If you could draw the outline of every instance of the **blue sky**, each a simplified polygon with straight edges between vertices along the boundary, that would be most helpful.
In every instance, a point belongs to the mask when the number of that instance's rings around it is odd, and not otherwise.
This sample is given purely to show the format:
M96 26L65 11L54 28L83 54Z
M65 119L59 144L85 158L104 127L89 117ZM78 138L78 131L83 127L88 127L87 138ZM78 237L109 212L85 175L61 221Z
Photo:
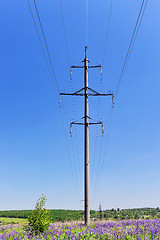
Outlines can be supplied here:
M0 0L0 27L1 31L0 44L0 144L0 209L32 209L36 201L43 192L48 197L47 208L83 209L83 203L83 140L83 130L81 126L73 129L72 137L74 154L69 133L69 124L73 117L72 97L63 97L62 99L67 115L67 121L64 117L58 103L58 96L55 90L55 83L50 78L39 42L28 7L27 0L22 1ZM100 201L103 209L116 208L153 207L160 206L160 194L159 190L160 180L159 172L160 164L160 150L159 146L160 138L160 116L159 107L160 97L159 93L160 85L160 34L159 27L160 17L159 12L160 2L156 0L148 3L126 72L117 96L112 116L110 131L106 149L107 136L109 127L106 125L102 148L100 150L100 145L102 137L101 129L91 126L90 131L90 165L91 187L91 208L98 209ZM112 11L107 45L103 70L102 88L104 92L115 90L127 51L142 1L138 0L113 0ZM52 1L48 0L44 2L40 0L37 4L50 52L60 91L71 92L70 72L67 55L59 0ZM76 64L84 60L84 49L86 42L86 1L62 0L63 11L71 65ZM88 59L94 63L101 63L103 59L106 33L110 4L110 0L94 1L89 1L88 23ZM89 70L89 85L95 89L99 90L100 75L98 70ZM83 86L83 70L73 70L73 87L75 91ZM111 99L107 97L100 102L100 120L106 121ZM98 99L90 99L90 117L97 120ZM75 98L76 119L83 117L83 99ZM98 187L94 195L94 187L99 161L103 169ZM33 2L29 0L31 5L38 29L40 31ZM75 186L76 173L78 180L80 194ZM95 152L95 140L96 131L98 132ZM66 134L67 144L65 140L64 129Z

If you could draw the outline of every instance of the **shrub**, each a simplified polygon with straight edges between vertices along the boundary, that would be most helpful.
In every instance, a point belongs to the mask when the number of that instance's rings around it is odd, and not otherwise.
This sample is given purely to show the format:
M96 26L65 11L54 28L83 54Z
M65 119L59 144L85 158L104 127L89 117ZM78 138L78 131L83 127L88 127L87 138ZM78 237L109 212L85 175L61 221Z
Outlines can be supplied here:
M28 230L31 235L38 235L45 232L45 231L49 229L51 219L50 221L50 218L49 211L44 208L44 206L46 202L46 196L42 195L43 196L39 198L36 203L35 208L32 212L32 214L28 217L28 221L29 223L27 227L27 232Z

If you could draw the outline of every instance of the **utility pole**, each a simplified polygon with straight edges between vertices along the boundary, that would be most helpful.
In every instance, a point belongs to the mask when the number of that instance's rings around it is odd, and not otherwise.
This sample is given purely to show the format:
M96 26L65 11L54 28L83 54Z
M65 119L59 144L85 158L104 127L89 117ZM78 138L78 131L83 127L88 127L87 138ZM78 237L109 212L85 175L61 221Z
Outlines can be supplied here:
M85 57L84 61L85 75L84 77L85 81L85 107L84 105L85 111L85 117L84 115L85 123L85 146L84 144L85 152L85 158L84 156L85 162L84 170L85 172L85 208L85 224L88 225L90 224L90 201L89 184L89 125L88 102L88 68L87 51L87 47L85 47Z
M89 226L90 224L90 200L89 181L89 125L101 124L102 128L102 133L103 131L103 123L99 121L97 122L92 122L88 120L92 120L89 116L88 96L112 96L112 102L114 105L114 99L113 94L110 93L106 94L102 94L88 87L88 69L91 68L100 68L102 75L102 70L101 65L92 66L88 66L88 62L89 64L90 62L87 58L87 45L85 48L85 57L83 61L84 65L85 66L74 66L76 65L71 66L71 76L72 74L72 69L76 68L80 68L84 69L84 87L81 89L73 93L60 93L60 96L64 95L77 96L84 96L84 117L81 118L84 119L84 122L79 122L75 121L71 122L70 127L71 130L73 124L80 125L84 125L84 174L84 181L85 187L84 185L85 201L85 225Z
M102 219L102 211L101 204L100 202L99 207L100 219L101 221Z

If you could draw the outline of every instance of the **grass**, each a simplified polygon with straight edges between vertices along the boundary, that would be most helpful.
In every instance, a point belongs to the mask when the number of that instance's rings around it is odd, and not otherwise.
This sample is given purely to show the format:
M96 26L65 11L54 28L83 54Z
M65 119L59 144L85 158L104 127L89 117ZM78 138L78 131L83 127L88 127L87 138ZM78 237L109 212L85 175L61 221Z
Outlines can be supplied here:
M15 224L27 224L27 219L17 218L12 218L0 217L0 225Z

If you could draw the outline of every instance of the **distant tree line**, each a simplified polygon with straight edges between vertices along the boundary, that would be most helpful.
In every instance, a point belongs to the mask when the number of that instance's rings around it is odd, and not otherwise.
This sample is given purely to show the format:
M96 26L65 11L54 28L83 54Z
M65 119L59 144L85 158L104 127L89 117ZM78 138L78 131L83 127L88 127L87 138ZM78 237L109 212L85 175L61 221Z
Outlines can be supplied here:
M144 208L126 209L120 209L122 210L118 209L120 208L108 210L103 211L103 218L106 219L115 219L119 220L132 219L145 219L160 218L160 211L159 207L155 208Z
M147 208L127 209L119 209L121 208L114 209L97 211L91 210L91 219L94 220L100 220L98 219L107 220L114 220L135 219L145 219L160 218L160 211L159 207L155 208ZM82 210L49 210L52 221L52 222L56 222L60 221L62 222L69 221L84 220L84 211ZM0 217L18 218L22 218L26 219L27 218L32 214L32 210L11 210L9 211L0 211Z

